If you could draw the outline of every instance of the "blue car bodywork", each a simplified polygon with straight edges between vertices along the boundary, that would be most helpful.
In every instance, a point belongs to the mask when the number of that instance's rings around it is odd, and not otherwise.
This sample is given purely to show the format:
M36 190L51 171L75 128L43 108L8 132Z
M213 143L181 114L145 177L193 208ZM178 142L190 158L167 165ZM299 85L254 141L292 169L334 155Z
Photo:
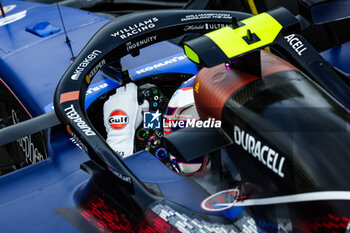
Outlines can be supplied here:
M350 74L350 68L349 63L350 59L350 55L349 50L350 52L350 42L347 42L343 44L343 45L332 48L321 53L321 54L330 64L347 73Z
M11 10L6 12L6 17L0 20L4 25L0 26L0 76L3 83L23 107L31 118L53 110L52 104L54 92L60 78L71 63L71 53L65 40L65 36L56 6L20 1L2 1L5 9L10 9L6 6L13 6ZM0 178L0 218L1 232L79 232L75 227L65 220L56 212L55 208L67 208L77 205L86 194L79 192L80 187L85 186L91 176L79 168L80 164L88 160L88 156L73 143L66 132L60 129L49 129L42 133L48 159L5 175ZM160 73L178 71L180 68L183 73L196 74L197 70L196 66L185 57L181 48L169 42L163 42L142 50L137 60L128 55L121 61L129 70L130 75L135 80L144 76ZM64 23L75 55L77 55L92 36L97 31L111 19L85 11L65 7L61 7ZM99 96L119 86L118 82L109 79L102 74L98 74L88 92L86 103L86 108ZM25 29L32 28L40 22L47 22L59 31L43 37L34 34ZM22 16L11 21L5 23L4 19L19 12ZM135 169L138 170L137 164L130 158L130 164L134 164ZM166 64L158 68L153 68L154 64ZM145 180L150 179L151 175L145 176ZM161 179L168 179L164 175ZM33 145L28 139L29 145ZM182 181L179 177L174 178Z
M81 164L90 159L79 147L61 126L41 132L47 156L47 159L0 177L0 232L80 232L81 228L74 226L60 214L60 209L68 209L78 205L87 194L91 176L79 168ZM3 84L28 114L27 118L35 117L53 111L53 98L56 86L63 74L72 62L72 55L66 41L61 20L56 6L20 1L3 1L8 16L18 14L10 22L0 18L0 77ZM128 168L145 183L152 182L158 183L159 187L166 198L198 212L204 211L199 208L200 202L204 197L199 193L180 176L165 168L162 163L148 153L144 152L139 153L124 160ZM156 74L178 72L194 75L198 72L196 66L186 58L181 48L169 42L162 42L141 50L141 55L135 58L129 55L122 59L122 64L127 68L132 79L136 80ZM101 27L109 22L109 18L81 10L62 7L61 10L74 55L77 55L89 40ZM102 95L119 86L120 82L108 78L101 71L94 79L88 90L85 104L86 109ZM346 44L340 48L334 48L321 54L333 65L349 73L347 64L350 47ZM40 36L30 31L37 25L47 21L53 28L51 33ZM31 141L26 137L26 145L32 146ZM28 154L30 150L24 150Z

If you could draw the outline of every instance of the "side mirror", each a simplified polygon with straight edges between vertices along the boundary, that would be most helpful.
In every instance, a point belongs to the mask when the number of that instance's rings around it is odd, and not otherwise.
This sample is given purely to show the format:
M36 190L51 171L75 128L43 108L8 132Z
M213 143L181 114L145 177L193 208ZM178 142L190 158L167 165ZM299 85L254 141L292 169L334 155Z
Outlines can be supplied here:
M350 0L299 0L299 5L300 13L309 20L317 24L323 24L350 18Z

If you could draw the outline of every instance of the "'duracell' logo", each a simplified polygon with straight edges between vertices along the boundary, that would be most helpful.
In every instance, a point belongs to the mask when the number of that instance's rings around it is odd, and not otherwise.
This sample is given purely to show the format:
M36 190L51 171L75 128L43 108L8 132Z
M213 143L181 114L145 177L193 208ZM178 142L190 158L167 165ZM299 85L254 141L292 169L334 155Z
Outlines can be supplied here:
M128 120L128 116L124 111L117 109L119 110L114 110L110 115L108 121L111 128L116 129L121 129L125 127L128 123L129 119Z

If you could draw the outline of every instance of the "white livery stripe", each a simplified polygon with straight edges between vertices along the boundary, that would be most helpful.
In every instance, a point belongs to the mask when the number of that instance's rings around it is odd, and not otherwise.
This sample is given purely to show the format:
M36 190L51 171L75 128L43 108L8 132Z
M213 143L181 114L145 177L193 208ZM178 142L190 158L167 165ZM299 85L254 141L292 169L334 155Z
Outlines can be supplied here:
M253 199L247 199L242 201L238 201L233 205L236 206L247 206L266 205L281 204L292 203L303 202L314 201L337 200L350 200L350 192L348 191L321 191L319 192L314 192L298 194L281 196L265 198ZM227 205L230 205L230 203L226 203L224 204L217 204L221 206Z

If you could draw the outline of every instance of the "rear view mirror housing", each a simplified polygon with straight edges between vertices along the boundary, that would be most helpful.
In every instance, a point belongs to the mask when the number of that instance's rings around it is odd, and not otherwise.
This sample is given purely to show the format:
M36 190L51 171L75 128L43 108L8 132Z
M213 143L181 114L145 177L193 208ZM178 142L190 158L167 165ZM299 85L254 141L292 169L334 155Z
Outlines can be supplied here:
M315 24L322 24L329 23L350 18L350 2L347 0L299 0L299 8L301 15L309 20Z

